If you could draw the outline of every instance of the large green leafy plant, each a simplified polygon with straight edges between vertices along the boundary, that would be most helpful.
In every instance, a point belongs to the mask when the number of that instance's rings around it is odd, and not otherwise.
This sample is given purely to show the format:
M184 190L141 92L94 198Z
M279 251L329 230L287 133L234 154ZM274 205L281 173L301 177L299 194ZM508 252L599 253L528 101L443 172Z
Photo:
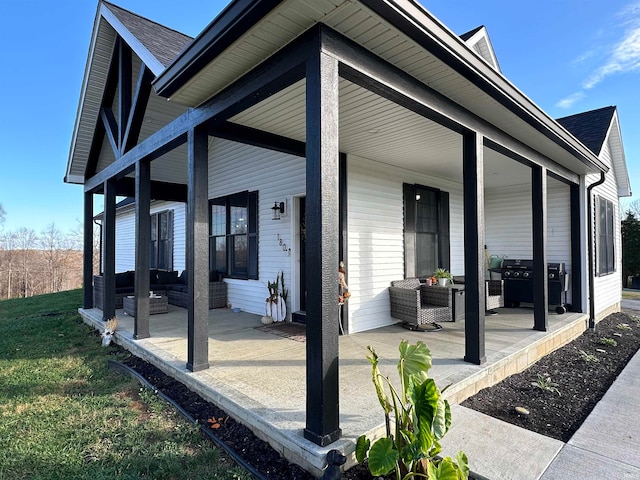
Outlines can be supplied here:
M379 401L384 411L386 430L386 437L381 438L372 443L364 434L358 438L356 448L356 457L359 463L368 458L368 466L373 476L386 475L395 470L396 479L401 480L423 478L434 480L467 480L469 472L467 457L463 452L459 452L455 460L450 457L436 458L441 450L440 441L447 432L451 423L450 407L448 401L443 398L433 379L428 377L428 372L431 367L431 354L426 345L420 341L412 346L404 339L399 346L400 358L397 366L401 385L397 390L388 377L384 376L378 368L378 355L372 347L368 346L371 356L367 357L372 365L372 378Z

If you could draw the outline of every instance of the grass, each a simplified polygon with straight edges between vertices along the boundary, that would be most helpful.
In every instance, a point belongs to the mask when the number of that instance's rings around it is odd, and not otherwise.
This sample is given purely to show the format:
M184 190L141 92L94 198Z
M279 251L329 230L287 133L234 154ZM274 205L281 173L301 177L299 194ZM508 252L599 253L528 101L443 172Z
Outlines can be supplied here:
M107 370L107 359L122 359L126 354L118 346L101 347L98 334L82 323L76 308L82 303L81 290L77 290L23 299L0 301L0 449L0 480L11 479L241 479L250 478L248 474L223 457L213 445L201 435L197 427L185 421L169 406L128 378Z
M640 299L640 290L623 290L622 293L622 298L625 299Z

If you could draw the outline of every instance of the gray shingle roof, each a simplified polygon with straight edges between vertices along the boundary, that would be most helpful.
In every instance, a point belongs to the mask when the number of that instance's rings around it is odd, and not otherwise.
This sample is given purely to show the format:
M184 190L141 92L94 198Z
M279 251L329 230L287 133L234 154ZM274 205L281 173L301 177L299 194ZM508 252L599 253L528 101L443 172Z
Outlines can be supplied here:
M616 108L615 106L610 106L569 116L557 119L557 122L565 128L577 138L596 155L600 154Z
M122 23L145 47L152 55L166 67L170 64L177 55L188 45L193 41L193 38L171 29L107 2L103 2L109 9Z
M460 37L463 41L466 41L474 35L485 26L483 25L481 25L468 32L461 34Z

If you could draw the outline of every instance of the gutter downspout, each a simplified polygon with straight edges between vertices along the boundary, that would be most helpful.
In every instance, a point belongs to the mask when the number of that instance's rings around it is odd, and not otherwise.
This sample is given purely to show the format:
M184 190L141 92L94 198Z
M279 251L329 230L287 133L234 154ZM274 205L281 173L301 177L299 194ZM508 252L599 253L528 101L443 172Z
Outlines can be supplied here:
M595 312L594 285L595 281L594 276L594 228L595 226L593 220L593 204L591 196L591 192L593 188L604 183L605 179L605 172L601 172L599 180L592 184L587 189L588 210L589 226L588 247L589 277L589 328L595 329Z

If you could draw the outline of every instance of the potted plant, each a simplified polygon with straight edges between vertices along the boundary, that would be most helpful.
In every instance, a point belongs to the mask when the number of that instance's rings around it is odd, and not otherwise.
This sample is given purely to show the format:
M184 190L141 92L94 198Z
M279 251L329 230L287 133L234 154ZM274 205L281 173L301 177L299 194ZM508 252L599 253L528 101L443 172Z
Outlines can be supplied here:
M285 287L284 278L284 273L280 272L274 282L267 282L267 287L270 295L265 300L265 317L269 317L276 322L284 321L286 317L286 302L288 295L288 291ZM263 317L263 323L270 323L267 319Z
M433 274L433 276L437 279L439 286L443 286L447 285L447 281L453 283L453 277L451 273L447 270L443 268L437 268Z

